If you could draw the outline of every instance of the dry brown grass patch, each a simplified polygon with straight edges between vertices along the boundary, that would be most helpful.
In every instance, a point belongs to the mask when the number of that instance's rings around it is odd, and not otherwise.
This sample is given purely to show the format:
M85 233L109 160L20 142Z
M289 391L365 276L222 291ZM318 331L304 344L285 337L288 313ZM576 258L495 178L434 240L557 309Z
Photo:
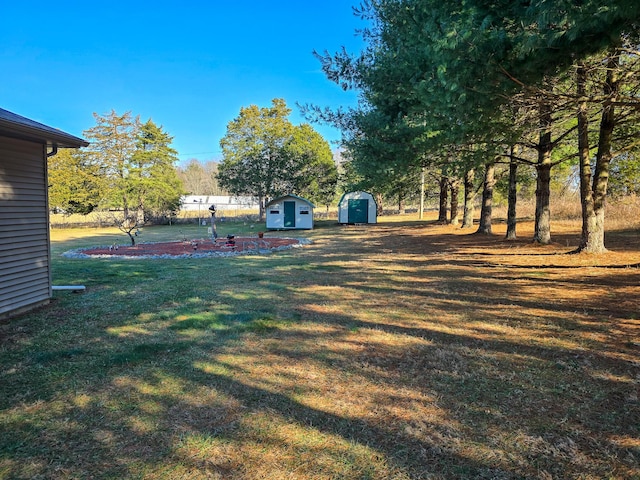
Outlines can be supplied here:
M640 479L640 317L640 239L636 229L608 233L610 253L601 256L565 254L577 246L579 223L553 222L553 244L539 247L531 243L532 224L520 223L518 241L503 241L504 224L496 222L493 236L481 236L450 226L399 218L372 226L342 227L326 224L309 233L314 243L302 249L269 256L153 263L83 260L55 267L72 278L82 276L88 287L85 294L60 297L48 308L0 326L0 375L0 477L21 478L353 479Z

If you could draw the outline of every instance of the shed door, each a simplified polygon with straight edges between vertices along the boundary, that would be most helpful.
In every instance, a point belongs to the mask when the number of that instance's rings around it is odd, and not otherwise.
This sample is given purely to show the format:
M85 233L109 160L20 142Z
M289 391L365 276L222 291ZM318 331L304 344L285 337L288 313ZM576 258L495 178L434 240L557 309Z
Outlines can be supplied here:
M348 199L348 223L368 223L368 199Z
M284 228L293 228L297 225L295 225L296 210L295 205L296 207L296 201L284 201Z

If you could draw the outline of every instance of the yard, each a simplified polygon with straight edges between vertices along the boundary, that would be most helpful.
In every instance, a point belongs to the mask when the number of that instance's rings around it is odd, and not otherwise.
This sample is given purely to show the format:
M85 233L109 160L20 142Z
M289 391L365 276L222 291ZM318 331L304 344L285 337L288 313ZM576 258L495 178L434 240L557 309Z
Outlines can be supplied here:
M71 259L60 256L66 250L127 240L108 230L52 230L54 284L86 285L85 293L55 292L52 305L0 324L0 478L289 479L640 479L640 232L637 228L607 233L609 253L603 256L565 255L578 244L579 222L553 222L553 245L531 245L532 224L519 224L520 241L503 241L504 225L494 225L494 236L477 236L453 227L401 217L371 226L342 227L321 221L313 231L267 234L309 237L311 245L265 255L183 259ZM144 229L142 242L206 237L206 232L174 226ZM248 225L225 224L219 233L250 234Z

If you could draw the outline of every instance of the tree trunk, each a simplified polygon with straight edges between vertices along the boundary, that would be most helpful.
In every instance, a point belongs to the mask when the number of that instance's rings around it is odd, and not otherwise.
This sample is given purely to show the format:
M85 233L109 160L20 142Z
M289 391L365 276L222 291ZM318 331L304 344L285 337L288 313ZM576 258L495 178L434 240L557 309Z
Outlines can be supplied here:
M550 189L551 167L551 152L553 147L551 139L551 133L552 115L550 105L541 102L540 109L540 133L538 149L537 178L536 201L535 219L534 242L547 245L551 242L550 215Z
M377 206L377 214L379 215L383 215L384 211L383 206L383 198L382 194L378 193L376 193L375 196L376 196Z
M404 198L402 194L398 194L398 208L399 214L405 213L404 212L405 208L404 202Z
M128 206L127 198L125 197L122 198L123 202L123 217L124 219L128 219L130 216L130 210Z
M511 147L510 158L509 178L508 197L507 228L505 239L510 240L515 240L517 237L516 231L517 223L517 174L518 164L514 157L515 149L517 147Z
M459 187L459 183L460 183L458 179L453 179L450 183L450 196L451 194L450 203L450 225L459 225L459 210L458 205Z
M581 208L582 214L582 228L580 244L576 252L580 252L584 251L589 252L597 243L597 225L593 202L593 198L591 180L592 182L588 129L588 108L586 98L586 90L587 74L585 64L580 64L577 70L577 96L581 99L578 106L578 145L579 161Z
M476 233L486 234L488 235L492 233L492 210L493 192L495 185L495 164L493 162L485 164L485 171L483 191L479 227Z
M598 148L596 155L596 164L594 173L592 190L593 198L593 207L595 218L595 228L591 235L589 248L583 250L592 253L606 253L605 242L605 231L604 227L606 198L612 152L611 152L613 133L616 123L614 102L619 92L620 83L618 75L619 63L619 56L618 52L613 52L607 61L607 75L604 88L604 92L609 98L603 109L600 125Z
M261 195L259 197L258 195L259 205L259 221L261 222L265 220L265 197Z
M439 185L440 187L439 206L439 210L438 223L446 223L447 221L448 182L448 179L444 175L441 176Z
M419 218L421 221L424 217L424 206L425 184L425 169L423 166L421 169L421 181L420 196L419 209L420 207L419 214Z
M464 184L464 210L462 228L469 228L473 227L474 205L475 198L474 183L475 172L474 169L470 169L465 173Z
M139 204L136 210L136 224L139 225L144 225L145 221L144 210L144 199L141 198L139 201Z

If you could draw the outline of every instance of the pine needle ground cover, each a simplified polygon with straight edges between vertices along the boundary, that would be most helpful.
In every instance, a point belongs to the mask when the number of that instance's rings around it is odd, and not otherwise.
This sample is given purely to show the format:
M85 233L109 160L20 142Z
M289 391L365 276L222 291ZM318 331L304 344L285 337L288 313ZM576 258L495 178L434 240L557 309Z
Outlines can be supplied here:
M477 236L453 227L415 221L393 222L383 220L379 225L349 228L321 222L314 231L299 233L313 240L309 246L268 255L170 260L69 259L60 255L71 248L112 243L115 233L102 231L52 231L54 284L86 285L85 293L56 292L52 305L0 324L0 478L289 479L627 479L640 478L640 242L638 229L608 233L609 253L603 256L566 255L578 242L579 224L554 223L554 245L532 246L530 224L519 225L520 241L503 242L504 226L496 225L493 236ZM199 234L164 226L143 231L146 242Z

